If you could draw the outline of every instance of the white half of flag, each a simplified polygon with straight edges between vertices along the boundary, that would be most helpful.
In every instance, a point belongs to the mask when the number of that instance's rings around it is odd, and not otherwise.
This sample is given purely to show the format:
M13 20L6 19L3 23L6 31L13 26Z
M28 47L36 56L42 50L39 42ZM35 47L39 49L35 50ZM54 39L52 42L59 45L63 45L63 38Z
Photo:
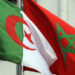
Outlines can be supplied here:
M37 49L33 51L27 50L24 48L23 49L23 56L22 65L35 69L40 72L44 75L51 75L52 74L49 69L50 65L54 63L57 59L57 57L53 49L50 45L46 39L36 26L26 15L26 13L25 15L23 11L19 12L22 14L24 19L30 27L30 29L27 27L25 27L27 26L23 24L23 31L24 33L24 29L27 33L31 33L32 30L31 40L32 39L34 43L35 44L31 44L28 40L27 42L27 38L25 37L24 36L23 43L31 48ZM31 29L31 31L29 30Z

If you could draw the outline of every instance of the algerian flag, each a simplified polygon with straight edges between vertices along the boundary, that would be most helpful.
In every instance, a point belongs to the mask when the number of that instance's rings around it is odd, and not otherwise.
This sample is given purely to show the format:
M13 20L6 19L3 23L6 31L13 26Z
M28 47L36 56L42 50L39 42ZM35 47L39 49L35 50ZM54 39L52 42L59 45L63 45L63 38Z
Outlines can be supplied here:
M21 65L29 67L37 70L43 74L46 75L51 75L50 71L49 70L48 64L47 63L43 57L40 53L38 47L37 49L37 45L36 41L40 41L39 46L40 44L40 49L42 49L42 53L44 49L47 49L48 58L50 58L53 60L53 63L55 59L56 61L56 56L54 56L55 54L52 50L51 46L49 45L47 41L41 33L42 32L38 31L37 27L33 24L23 12L24 11L22 11L18 8L9 2L5 0L0 0L0 60L3 60L13 62L17 64L21 64ZM36 35L40 34L40 36L36 36L39 38L42 37L42 40L38 39L36 40L35 38L37 37L33 34L38 34ZM52 51L50 54L48 51L48 50ZM48 45L44 45L45 43ZM46 59L48 60L50 59ZM42 43L43 41L43 44Z

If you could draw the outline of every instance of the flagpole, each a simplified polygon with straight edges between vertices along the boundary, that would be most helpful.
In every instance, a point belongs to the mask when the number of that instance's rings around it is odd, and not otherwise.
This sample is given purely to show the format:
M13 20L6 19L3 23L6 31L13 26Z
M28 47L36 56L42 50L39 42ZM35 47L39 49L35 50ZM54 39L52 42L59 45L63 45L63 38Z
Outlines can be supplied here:
M19 8L21 8L21 4L22 0L17 0L17 4Z
M17 75L23 75L23 66L18 65L17 68ZM21 7L22 0L17 0L17 5L20 9Z

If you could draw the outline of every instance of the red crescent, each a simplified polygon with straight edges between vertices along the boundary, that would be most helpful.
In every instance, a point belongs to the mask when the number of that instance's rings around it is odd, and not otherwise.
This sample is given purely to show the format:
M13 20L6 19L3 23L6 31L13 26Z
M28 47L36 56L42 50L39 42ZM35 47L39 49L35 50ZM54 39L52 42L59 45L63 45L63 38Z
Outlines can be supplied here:
M17 16L12 15L7 17L5 25L6 25L6 30L8 34L12 39L13 41L14 39L14 43L15 42L19 45L23 47L28 50L36 50L31 48L30 48L23 44L19 39L16 33L15 28L16 23L19 22L26 25L29 29L30 29L30 28L26 22L21 18Z

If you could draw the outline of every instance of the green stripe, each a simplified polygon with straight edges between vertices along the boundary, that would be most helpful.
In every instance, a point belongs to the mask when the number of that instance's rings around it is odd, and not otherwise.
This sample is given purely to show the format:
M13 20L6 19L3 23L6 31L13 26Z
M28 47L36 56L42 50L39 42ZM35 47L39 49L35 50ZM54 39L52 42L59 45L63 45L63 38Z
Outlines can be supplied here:
M13 15L21 17L23 16L20 14L20 9L14 5L5 0L0 0L0 60L4 60L12 62L19 64L21 64L22 59L23 55L23 48L14 42L8 35L6 31L5 24L6 18L11 15ZM17 23L15 29L18 36L21 41L23 42L23 24L19 23Z

